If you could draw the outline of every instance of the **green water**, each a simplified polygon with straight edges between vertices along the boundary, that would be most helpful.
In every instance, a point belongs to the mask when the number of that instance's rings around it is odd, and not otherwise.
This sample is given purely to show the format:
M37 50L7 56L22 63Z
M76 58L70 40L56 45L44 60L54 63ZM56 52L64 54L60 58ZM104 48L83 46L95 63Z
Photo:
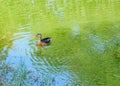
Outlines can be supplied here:
M33 76L39 73L40 75L38 83L34 82L35 83L29 86L48 86L50 85L42 85L41 81L43 78L46 82L50 82L54 78L53 82L50 86L119 86L120 84L119 80L120 80L120 0L0 0L0 61L4 61L12 67L16 68L18 64L21 60L25 63L26 69L34 72ZM37 37L35 38L36 33L42 33L43 37L51 37L52 41L50 46L40 47L36 46Z

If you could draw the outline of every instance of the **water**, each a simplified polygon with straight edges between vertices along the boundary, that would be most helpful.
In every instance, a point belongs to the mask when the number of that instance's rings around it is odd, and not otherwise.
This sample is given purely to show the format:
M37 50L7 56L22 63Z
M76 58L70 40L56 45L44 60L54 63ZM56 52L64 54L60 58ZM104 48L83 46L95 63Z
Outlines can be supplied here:
M10 1L6 0L4 1L0 1L0 6L1 10L0 15L0 58L1 61L5 61L9 66L19 70L18 65L23 62L26 70L28 71L26 81L32 86L42 86L42 84L46 85L57 86L119 86L120 72L119 74L120 68L120 52L119 48L120 38L119 40L120 35L120 31L119 14L120 16L119 8L120 0L107 0L103 1L91 0L48 0L44 1L38 0L29 0L25 1L17 0ZM50 46L40 47L41 46L36 46L37 38L35 37L36 33L42 33L43 37L51 37L52 41ZM31 81L32 78L37 81ZM10 74L8 74L8 78L10 78ZM31 78L28 76L32 76Z

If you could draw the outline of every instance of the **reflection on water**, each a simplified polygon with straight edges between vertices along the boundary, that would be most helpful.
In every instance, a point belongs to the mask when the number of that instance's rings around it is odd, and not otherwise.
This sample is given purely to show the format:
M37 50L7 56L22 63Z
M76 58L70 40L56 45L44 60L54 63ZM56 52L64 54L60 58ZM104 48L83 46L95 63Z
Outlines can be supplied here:
M105 44L104 40L103 40L97 36L96 36L92 34L89 35L91 36L89 36L93 43L93 48L97 49L102 52L105 50Z
M11 47L8 52L8 56L6 60L7 62L12 64L17 65L21 59L22 58L23 58L26 64L27 65L31 65L30 62L31 64L30 59L30 55L29 54L31 51L31 49L29 45L30 41L29 36L32 35L28 32L19 32L14 34L14 38L12 38L13 42Z
M37 72L36 73L40 74L43 78L44 79L45 77L47 82L48 81L53 80L51 81L58 84L55 85L63 86L67 84L66 83L70 84L74 83L72 82L73 76L75 79L76 75L75 74L67 70L69 70L70 66L67 65L65 60L64 57L62 59L58 58L60 56L53 58L52 58L48 56L46 56L46 49L53 47L51 46L53 45L49 46L41 47L37 47L35 43L37 42L34 40L33 39L33 35L29 32L16 32L18 33L14 33L12 38L10 39L12 42L12 44L9 50L8 51L6 59L6 63L7 63L14 67L17 67L18 63L22 61L26 64L23 64L26 66L27 70L31 70L31 69L35 71L36 70ZM7 48L8 47L4 47L1 53L3 54L4 52ZM25 28L23 26L23 29L20 28L20 30L22 30ZM54 83L50 83L52 84Z
M42 1L38 0L30 0L25 1L17 0L10 1L6 0L2 0L0 4L1 9L0 16L0 61L4 61L12 67L16 69L20 70L18 66L20 62L24 63L25 68L27 71L26 81L32 86L91 86L99 86L97 85L104 86L109 85L114 86L118 83L120 74L119 71L120 52L119 45L120 41L119 36L120 38L119 11L120 6L118 0L107 0L103 1L91 0L49 0ZM36 46L36 42L35 33L42 33L44 37L52 37L52 42L50 46L40 47ZM50 83L44 83L48 81ZM31 80L33 77L34 81ZM1 77L0 80L1 82Z

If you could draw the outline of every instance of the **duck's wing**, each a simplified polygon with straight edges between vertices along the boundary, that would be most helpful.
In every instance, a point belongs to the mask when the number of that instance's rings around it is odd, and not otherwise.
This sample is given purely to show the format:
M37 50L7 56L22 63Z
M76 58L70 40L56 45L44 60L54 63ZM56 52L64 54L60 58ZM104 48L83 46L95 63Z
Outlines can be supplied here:
M50 43L51 39L52 38L49 37L41 39L41 42L48 43Z

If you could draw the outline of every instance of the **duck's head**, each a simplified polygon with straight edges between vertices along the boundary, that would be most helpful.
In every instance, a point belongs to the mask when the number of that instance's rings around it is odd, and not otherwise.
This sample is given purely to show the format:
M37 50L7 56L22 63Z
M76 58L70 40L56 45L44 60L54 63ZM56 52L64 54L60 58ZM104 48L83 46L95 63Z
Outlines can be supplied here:
M38 33L37 32L36 37L37 37L41 39L42 38L42 34Z

